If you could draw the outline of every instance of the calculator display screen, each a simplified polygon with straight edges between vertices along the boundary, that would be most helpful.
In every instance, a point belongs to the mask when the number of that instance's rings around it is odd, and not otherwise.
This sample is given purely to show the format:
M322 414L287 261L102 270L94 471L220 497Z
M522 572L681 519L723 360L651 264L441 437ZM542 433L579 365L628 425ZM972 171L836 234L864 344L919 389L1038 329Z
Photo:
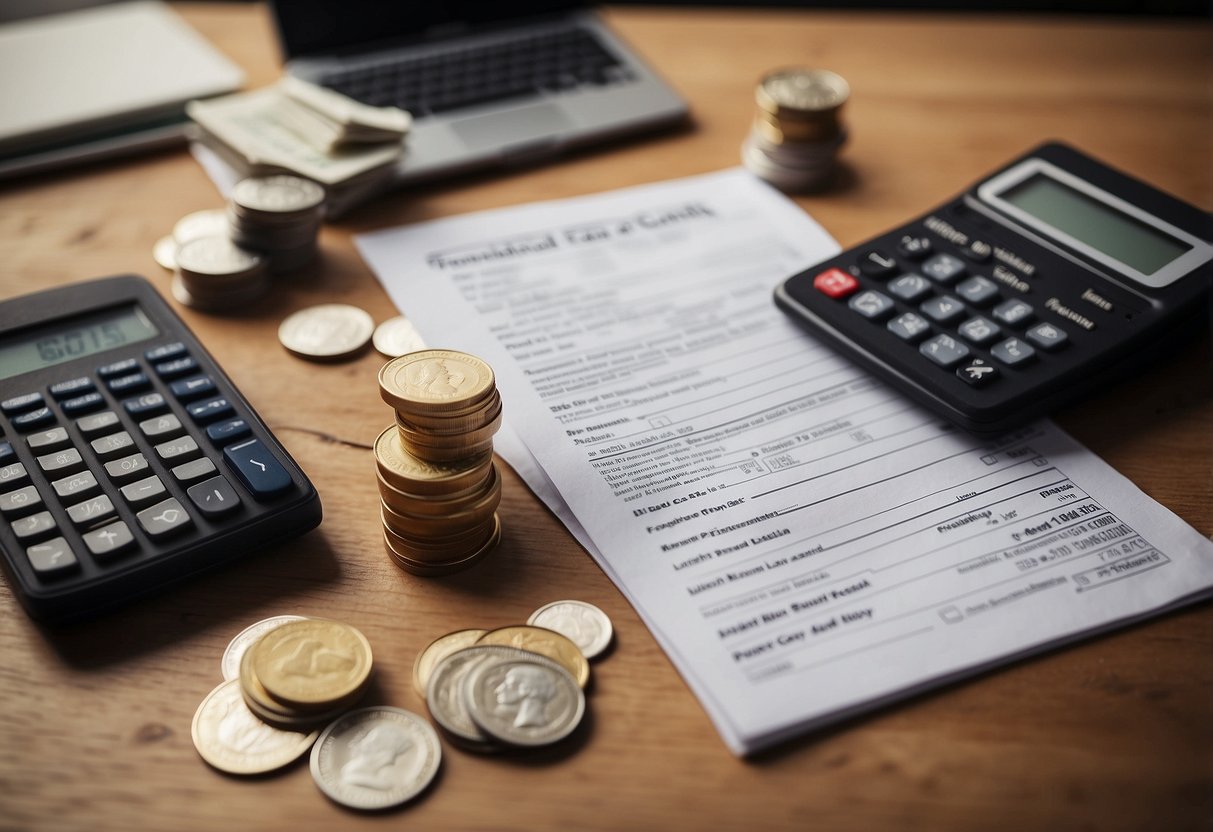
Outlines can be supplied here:
M1153 274L1193 248L1186 244L1090 195L1073 188L1042 172L1038 172L997 195L1003 200L1051 227L1146 275Z
M0 380L153 338L160 332L144 311L135 303L99 312L46 324L22 331L13 337L0 341Z

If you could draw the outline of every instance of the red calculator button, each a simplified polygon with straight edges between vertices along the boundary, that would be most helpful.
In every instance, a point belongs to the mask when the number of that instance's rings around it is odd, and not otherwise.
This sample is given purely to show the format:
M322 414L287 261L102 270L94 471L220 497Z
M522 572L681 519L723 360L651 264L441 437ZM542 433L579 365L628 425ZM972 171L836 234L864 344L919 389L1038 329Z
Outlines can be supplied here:
M859 283L853 276L838 268L831 268L816 275L813 281L814 288L831 298L838 299L846 297L859 289Z

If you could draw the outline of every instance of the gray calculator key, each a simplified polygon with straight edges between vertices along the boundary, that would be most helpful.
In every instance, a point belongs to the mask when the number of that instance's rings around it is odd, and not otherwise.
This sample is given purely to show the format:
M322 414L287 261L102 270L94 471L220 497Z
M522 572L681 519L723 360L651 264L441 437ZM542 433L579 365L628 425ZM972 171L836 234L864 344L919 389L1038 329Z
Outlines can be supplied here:
M120 459L105 463L105 469L109 477L117 481L127 481L148 471L149 467L146 459L142 453L137 453Z
M967 346L946 334L939 334L921 344L919 349L922 354L938 365L945 368L951 368L967 357L970 352Z
M136 418L150 416L164 411L168 409L167 401L162 394L156 392L125 400L122 405L129 415Z
M881 293L869 290L858 293L848 301L848 306L854 311L871 320L880 320L888 316L894 309L893 301Z
M994 346L990 350L991 355L1000 362L1011 367L1017 367L1031 362L1035 357L1035 350L1032 346L1017 338L1012 337Z
M49 386L49 391L53 397L60 400L74 397L95 390L95 385L89 377L86 376L55 383Z
M57 528L54 520L49 511L43 511L12 521L11 526L16 537L20 540L26 540L38 537Z
M983 317L977 316L962 323L957 329L962 338L971 343L981 345L988 343L1001 335L1001 330L997 325Z
M888 285L888 291L895 296L909 302L914 302L932 291L932 285L924 276L914 273L909 273L893 279Z
M1048 351L1052 351L1060 348L1068 342L1068 336L1065 331L1049 323L1042 322L1028 329L1025 336L1036 345Z
M159 476L153 475L121 487L122 496L129 503L136 506L145 504L166 494L166 489Z
M12 460L16 459L16 452L11 443L6 441L0 441L0 464L6 464Z
M913 312L907 312L891 320L887 325L887 329L899 338L910 343L918 342L930 332L930 325L925 319Z
M155 446L155 450L159 458L169 463L180 462L191 459L199 455L201 451L196 441L192 436L187 435L164 442Z
M982 276L973 276L959 283L955 288L955 292L965 300L974 305L983 306L993 302L999 295L998 287L990 280Z
M0 467L0 488L6 489L19 486L29 481L28 473L22 463L18 462L13 463Z
M965 264L959 259L949 254L941 253L933 256L922 263L920 269L926 276L940 283L948 284L953 282L965 273Z
M0 402L0 411L9 415L21 412L45 405L45 400L43 396L40 392L32 392L8 398Z
M84 461L78 449L73 447L57 452L38 457L37 460L42 471L48 474L63 474L78 470L84 466Z
M52 486L61 500L72 501L83 498L92 494L99 490L99 483L92 471L87 470L52 482Z
M142 511L138 512L136 516L141 527L151 538L158 538L181 531L191 526L193 521L180 502L175 498L170 498Z
M95 557L102 558L119 553L133 546L134 538L126 523L122 521L116 521L96 530L87 533L82 536L86 546Z
M70 546L64 538L57 537L53 539L27 548L26 553L32 567L40 577L49 577L66 571L78 566L78 561Z
M1014 326L1026 323L1032 319L1034 312L1031 306L1025 302L1017 299L1011 299L1000 304L993 309L993 316L1002 323Z
M43 506L42 498L35 486L31 485L18 489L0 494L0 514L7 516L14 516L28 513L34 509Z
M114 505L108 496L100 495L72 506L67 509L68 516L76 526L88 526L115 513Z
M235 510L239 507L241 502L238 494L231 484L224 476L220 475L190 487L187 491L188 496L202 514L208 517L220 516Z
M106 433L110 432L120 424L119 416L112 411L106 411L94 414L77 419L76 425L81 434L87 438L91 438Z
M65 427L56 427L43 431L30 434L27 438L27 445L34 451L51 451L70 445L70 438Z
M95 453L102 459L112 458L129 450L135 445L134 441L127 431L121 431L91 441L91 445Z
M176 415L171 413L145 420L139 423L140 430L148 439L168 438L182 432L182 424Z
M974 358L958 367L955 374L963 381L971 386L976 387L984 386L998 379L999 375L997 368L980 358Z
M200 479L213 473L217 470L213 462L208 457L204 457L177 466L172 469L172 473L179 482L188 482Z
M956 298L946 295L942 295L925 300L919 307L920 311L927 317L939 323L947 323L955 320L965 314L965 309L962 303Z

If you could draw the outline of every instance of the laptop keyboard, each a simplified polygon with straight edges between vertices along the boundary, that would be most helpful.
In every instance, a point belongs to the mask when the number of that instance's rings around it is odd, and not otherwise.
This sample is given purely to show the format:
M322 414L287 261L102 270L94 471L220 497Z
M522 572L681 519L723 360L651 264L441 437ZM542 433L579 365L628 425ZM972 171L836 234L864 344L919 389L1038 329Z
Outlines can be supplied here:
M522 35L516 40L479 47L460 47L449 52L421 57L407 57L344 69L320 79L322 84L355 99L374 106L396 106L410 112L415 118L488 102L589 85L599 86L635 80L633 74L586 29L570 25L567 29Z

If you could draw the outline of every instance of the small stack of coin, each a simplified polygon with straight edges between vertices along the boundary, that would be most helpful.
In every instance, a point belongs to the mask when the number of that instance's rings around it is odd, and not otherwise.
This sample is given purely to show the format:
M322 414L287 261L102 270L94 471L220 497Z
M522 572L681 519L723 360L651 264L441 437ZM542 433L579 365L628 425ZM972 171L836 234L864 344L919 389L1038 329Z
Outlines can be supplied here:
M260 255L237 246L226 235L212 234L187 241L176 250L174 257L176 269L171 288L175 298L183 304L206 311L222 311L243 306L256 300L269 292L270 282L266 259Z
M379 376L381 395L396 410L396 424L385 429L374 442L386 549L395 564L415 575L434 576L450 574L473 565L488 555L500 540L501 525L496 513L501 494L501 477L492 458L492 437L501 424L501 401L491 369L483 361L466 353L446 350L420 350L392 360L382 367Z
M260 253L268 258L270 271L277 273L297 269L313 261L318 254L317 239L323 218L324 188L311 181L290 174L241 179L232 190L227 211L230 238L240 247Z
M752 129L742 147L742 162L754 173L779 188L788 191L802 191L820 187L828 181L838 151L845 142L847 135L839 120L840 111L849 96L849 87L844 79L831 71L793 68L776 70L764 76L756 88L756 115Z

